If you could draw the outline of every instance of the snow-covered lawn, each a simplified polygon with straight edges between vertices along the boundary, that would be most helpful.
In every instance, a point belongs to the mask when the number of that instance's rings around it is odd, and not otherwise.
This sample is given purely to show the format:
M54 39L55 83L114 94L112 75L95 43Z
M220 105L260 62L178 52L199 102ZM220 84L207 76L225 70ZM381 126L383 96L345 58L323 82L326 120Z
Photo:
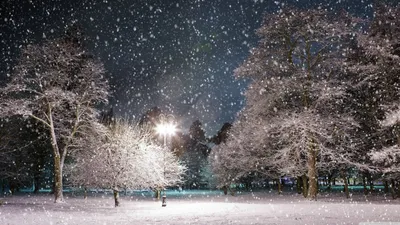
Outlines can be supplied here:
M351 199L345 199L340 193L328 194L321 194L317 202L311 202L306 200L299 195L291 193L286 193L280 196L275 193L264 192L240 193L235 196L224 196L221 192L213 191L188 191L180 193L169 191L167 207L161 207L161 202L151 198L149 193L138 193L128 196L121 196L121 207L114 208L112 195L103 193L91 194L87 200L83 199L81 195L66 194L66 203L60 204L53 203L53 196L46 194L31 195L25 194L0 198L3 204L0 208L0 225L7 225L68 224L89 224L93 225L114 224L200 224L300 224L357 224L370 221L381 222L400 222L400 202L382 194L365 197L361 194L354 194Z

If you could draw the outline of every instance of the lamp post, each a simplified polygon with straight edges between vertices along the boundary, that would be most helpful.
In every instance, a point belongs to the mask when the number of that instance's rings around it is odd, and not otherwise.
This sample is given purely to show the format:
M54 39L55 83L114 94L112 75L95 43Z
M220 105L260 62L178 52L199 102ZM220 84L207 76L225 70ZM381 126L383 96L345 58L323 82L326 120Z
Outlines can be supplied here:
M164 173L164 182L165 180L165 173L166 175L165 166L165 154L167 143L166 144L167 139L167 135L171 136L175 134L176 130L176 125L170 120L169 120L164 116L162 116L161 119L161 123L160 123L156 126L156 130L158 134L163 135L164 159L163 171ZM162 207L166 207L166 191L164 185L164 183L162 187L162 188L164 192L162 198Z

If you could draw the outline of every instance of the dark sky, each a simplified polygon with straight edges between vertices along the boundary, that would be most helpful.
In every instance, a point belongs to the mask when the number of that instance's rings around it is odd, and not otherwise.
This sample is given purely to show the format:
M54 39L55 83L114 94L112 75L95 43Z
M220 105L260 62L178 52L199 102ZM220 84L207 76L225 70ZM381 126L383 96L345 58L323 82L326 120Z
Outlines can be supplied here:
M331 10L344 9L362 16L368 15L371 11L371 1L363 0L312 1L308 0L279 1L245 0L72 0L0 0L0 78L3 82L11 72L20 48L28 43L39 43L47 39L57 37L63 32L66 25L76 22L81 25L88 39L87 48L105 64L113 89L112 104L117 115L129 117L138 116L155 105L167 112L171 112L185 130L196 119L201 120L208 135L212 135L226 122L232 122L236 114L244 104L244 99L241 93L246 89L246 82L234 80L233 71L247 56L249 48L257 44L257 38L253 31L260 26L263 14L278 10L283 5L291 5L307 8L320 5Z

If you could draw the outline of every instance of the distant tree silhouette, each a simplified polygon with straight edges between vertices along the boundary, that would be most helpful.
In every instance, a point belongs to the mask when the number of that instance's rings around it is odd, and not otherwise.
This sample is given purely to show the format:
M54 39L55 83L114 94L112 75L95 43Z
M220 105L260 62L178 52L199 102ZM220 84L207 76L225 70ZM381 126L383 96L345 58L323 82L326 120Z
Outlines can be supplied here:
M106 111L102 111L100 114L100 122L104 124L109 125L113 123L114 120L115 122L115 117L112 106L110 109Z
M186 151L190 142L190 136L181 132L177 132L173 137L172 135L171 147L173 151L177 157L182 157L182 156Z
M190 127L189 132L190 138L198 142L204 142L206 140L205 136L205 132L202 127L202 123L198 120L195 120Z
M232 126L232 124L227 122L228 123L224 123L223 125L216 135L213 136L210 140L210 142L214 143L218 145L221 143L225 143L227 139L228 135L228 133L230 130Z
M158 122L162 113L162 111L159 107L155 106L150 109L143 115L142 116L139 121L139 125L149 124L153 126Z
M206 169L208 164L207 158L210 152L210 149L207 145L205 136L205 132L202 127L202 123L198 120L197 120L192 123L189 129L189 137L186 141L185 145L186 151L182 154L182 159L185 163L187 167L185 178L185 184L187 188L195 189L207 187L209 182L208 170Z

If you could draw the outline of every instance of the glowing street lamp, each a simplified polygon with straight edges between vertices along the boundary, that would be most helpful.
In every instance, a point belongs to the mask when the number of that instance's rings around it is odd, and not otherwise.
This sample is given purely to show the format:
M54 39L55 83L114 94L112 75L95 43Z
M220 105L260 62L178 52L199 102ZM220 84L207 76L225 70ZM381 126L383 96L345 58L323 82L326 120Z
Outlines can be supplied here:
M171 135L170 136L174 135L177 129L176 130L176 125L172 123L161 123L156 126L156 130L158 134L163 135L164 141L164 148L166 145L166 139L167 135Z
M162 123L158 124L155 129L158 134L163 135L164 143L164 149L166 146L166 140L167 136L171 136L174 135L177 130L175 124L171 122L168 122L162 121ZM165 187L161 187L164 189L164 193L162 197L162 207L166 207L166 194ZM164 153L164 180L165 178L165 151ZM164 151L166 150L165 148Z

